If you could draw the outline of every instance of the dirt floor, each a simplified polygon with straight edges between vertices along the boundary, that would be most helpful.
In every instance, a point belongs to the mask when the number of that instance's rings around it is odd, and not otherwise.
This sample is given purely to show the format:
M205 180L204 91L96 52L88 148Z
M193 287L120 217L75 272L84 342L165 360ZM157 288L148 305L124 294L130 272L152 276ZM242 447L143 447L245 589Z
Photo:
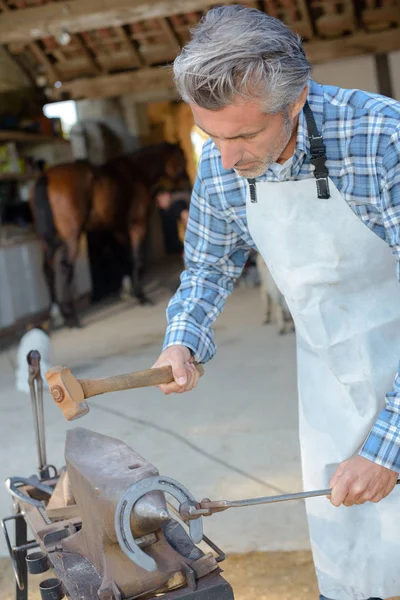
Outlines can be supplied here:
M224 576L232 585L236 600L317 600L318 596L317 589L310 552L305 551L301 552L277 552L263 553L259 552L245 555L230 555L225 562L221 565L224 570ZM0 600L15 600L12 568L8 559L2 558L0 562ZM45 577L42 575L32 578L29 600L40 600L40 595L36 586Z

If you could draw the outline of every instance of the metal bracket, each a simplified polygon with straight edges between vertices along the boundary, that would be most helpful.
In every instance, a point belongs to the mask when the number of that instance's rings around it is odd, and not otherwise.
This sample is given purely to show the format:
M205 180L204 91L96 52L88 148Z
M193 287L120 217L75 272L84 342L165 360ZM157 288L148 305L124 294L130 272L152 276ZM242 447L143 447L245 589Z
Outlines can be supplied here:
M12 495L20 501L34 506L39 508L44 506L43 502L30 497L18 490L18 486L23 485L30 486L43 492L51 496L54 491L53 488L41 482L35 474L27 478L21 477L10 477L5 480L5 485L10 494Z
M142 551L139 547L131 532L130 523L130 516L135 503L143 496L147 493L153 491L159 491L170 494L181 504L187 502L191 504L197 505L196 500L188 490L179 483L171 478L159 476L149 477L134 484L127 490L118 503L115 513L114 525L118 541L122 550L130 560L147 571L152 572L156 571L158 567L154 559ZM203 537L203 528L202 519L200 518L189 522L189 534L192 540L195 544L200 543Z
M9 517L3 518L0 522L2 528L6 543L12 565L13 570L16 582L19 590L24 590L25 586L24 578L18 558L18 553L24 551L38 547L39 545L36 541L30 542L21 546L12 547L6 524L6 522L13 520L14 522L18 519L24 519L24 515L22 513L18 513Z

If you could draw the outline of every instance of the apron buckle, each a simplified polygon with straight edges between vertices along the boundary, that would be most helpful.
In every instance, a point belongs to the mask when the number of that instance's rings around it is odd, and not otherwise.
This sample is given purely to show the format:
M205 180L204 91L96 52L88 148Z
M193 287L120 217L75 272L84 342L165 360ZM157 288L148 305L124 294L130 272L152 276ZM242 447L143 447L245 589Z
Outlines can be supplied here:
M329 184L328 179L329 172L326 166L326 158L324 150L322 150L323 154L319 155L320 156L314 155L311 159L311 163L314 167L314 176L316 180L317 188L318 198L322 199L326 199L330 198Z
M250 199L252 203L257 203L257 198L256 181L253 177L252 179L248 179L250 195Z

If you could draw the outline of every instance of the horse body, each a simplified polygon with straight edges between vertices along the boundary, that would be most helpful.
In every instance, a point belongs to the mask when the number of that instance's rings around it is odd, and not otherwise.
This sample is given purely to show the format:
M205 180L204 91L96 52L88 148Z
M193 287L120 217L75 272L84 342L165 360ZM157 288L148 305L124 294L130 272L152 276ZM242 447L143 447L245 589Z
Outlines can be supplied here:
M179 178L186 173L186 161L180 146L165 143L139 150L132 154L112 159L100 167L95 167L85 160L53 166L36 183L31 203L37 230L43 242L44 254L44 273L48 286L52 304L59 304L63 317L70 327L78 323L72 296L72 283L75 261L77 257L80 238L83 232L96 231L111 231L119 243L130 250L131 275L134 294L142 305L148 301L143 291L142 279L143 273L143 246L148 229L153 200L150 187L163 175ZM62 302L57 302L55 290L54 255L59 248L62 252L61 268L62 286Z

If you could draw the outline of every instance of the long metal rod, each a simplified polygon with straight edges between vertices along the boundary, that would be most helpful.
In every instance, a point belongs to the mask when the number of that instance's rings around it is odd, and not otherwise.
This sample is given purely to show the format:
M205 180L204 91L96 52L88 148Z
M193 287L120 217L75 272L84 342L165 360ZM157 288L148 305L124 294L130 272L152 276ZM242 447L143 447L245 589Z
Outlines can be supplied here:
M29 372L29 376L28 380L29 384L32 403L33 418L37 447L39 463L39 470L42 478L47 463L46 448L44 419L43 396L43 380L41 375L40 364L41 359L39 351L33 350L28 353L27 358Z
M41 442L39 428L39 423L37 407L37 399L35 387L35 380L33 379L29 381L30 392L32 404L33 420L37 449L39 466L39 470L42 470L44 465L43 463L42 456Z
M40 444L42 463L42 470L47 464L46 442L45 435L44 410L43 405L43 381L40 370L40 361L39 364L39 368L37 380L37 392L38 412L39 434Z
M198 507L186 505L181 513L187 519L194 519L203 516L208 516L225 510L231 508L237 508L261 505L295 500L299 500L330 495L333 490L328 488L318 490L272 496L260 497L234 501L224 500L213 501L209 500L204 500L198 504ZM400 484L400 479L398 479L396 485Z
M332 489L323 489L319 490L281 495L275 496L271 496L241 500L233 501L223 501L227 508L236 508L281 502L293 500L297 500L330 495Z

